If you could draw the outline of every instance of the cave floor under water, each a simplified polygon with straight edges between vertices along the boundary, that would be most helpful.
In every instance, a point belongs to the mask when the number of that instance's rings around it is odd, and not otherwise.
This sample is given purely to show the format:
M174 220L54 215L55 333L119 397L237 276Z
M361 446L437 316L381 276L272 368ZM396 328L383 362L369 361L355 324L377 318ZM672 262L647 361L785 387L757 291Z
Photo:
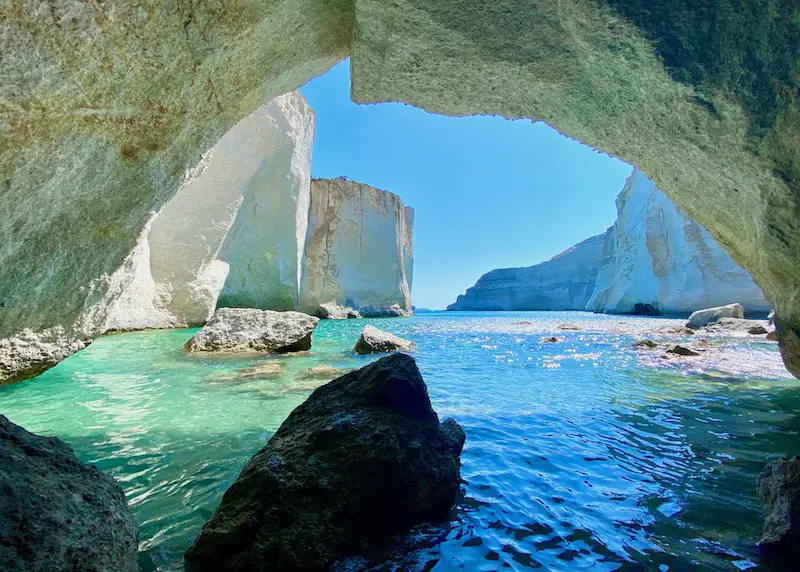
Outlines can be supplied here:
M406 319L322 321L315 333L311 352L277 357L214 357L184 354L181 346L195 330L150 331L106 336L34 380L0 388L0 412L32 432L62 437L84 459L121 481L139 526L141 570L182 570L182 555L252 454L262 447L293 408L325 380L306 379L301 372L320 364L345 369L363 366L377 356L356 356L350 349L366 322L416 341L418 362L439 417L454 417L467 432L462 460L463 494L448 524L418 530L407 547L377 570L636 570L762 570L754 545L760 535L761 511L755 490L756 479L768 458L800 452L800 384L783 369L776 345L759 338L710 337L715 357L665 361L662 350L636 350L631 344L646 335L659 342L690 343L690 337L652 333L666 325L682 325L683 320L550 312L512 313L429 313ZM236 375L236 369L277 361L283 370L277 379L255 379ZM581 331L562 331L557 326L565 321L579 326ZM556 343L543 343L552 334L561 339Z

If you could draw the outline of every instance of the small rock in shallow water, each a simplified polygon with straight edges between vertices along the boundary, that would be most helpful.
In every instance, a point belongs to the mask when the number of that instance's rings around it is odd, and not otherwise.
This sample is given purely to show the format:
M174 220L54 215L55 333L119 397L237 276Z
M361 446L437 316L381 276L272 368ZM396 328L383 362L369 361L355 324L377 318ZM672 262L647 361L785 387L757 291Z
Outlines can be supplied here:
M371 325L367 325L362 332L357 342L354 347L354 351L359 354L380 353L392 352L399 350L413 350L416 346L413 342L378 329Z
M669 354L684 356L697 356L701 354L685 347L679 345L675 345L675 346L668 350L667 351L668 355Z
M758 494L764 507L765 517L762 537L758 545L765 555L772 558L777 569L796 570L795 565L800 557L800 456L790 460L785 458L775 460L767 464L763 473L759 476L757 486Z
M347 373L347 371L327 365L319 365L306 369L300 373L300 377L306 379L333 379L341 376Z
M412 357L396 353L321 386L288 417L264 448L250 460L240 475L224 495L221 504L186 555L189 570L218 571L249 571L253 570L308 571L329 570L333 563L345 557L359 554L371 556L374 551L389 547L396 535L410 530L415 524L446 520L460 488L460 455L466 435L452 418L441 423L431 406L426 387Z
M32 434L0 416L0 570L26 572L137 572L137 528L121 487L114 479L79 461L68 446L59 439Z
M658 346L657 345L656 343L648 339L644 339L638 341L633 344L635 347L652 349Z
M562 323L557 326L558 329L568 331L580 331L583 329L579 326L574 324L566 323Z
M554 336L552 336L542 340L542 343L557 343L561 341L560 339Z
M694 335L695 331L690 328L679 326L666 326L658 330L659 333L667 334L680 335Z
M186 349L191 352L213 351L226 352L275 352L280 353L307 350L311 347L312 334L320 319L298 312L280 312L243 308L219 308L205 326L186 343Z
M357 319L362 317L360 313L352 308L337 305L333 302L319 304L316 314L320 319Z
M773 330L769 332L768 332L765 339L769 341L778 341L777 330Z
M761 335L768 334L768 330L764 327L760 325L756 325L751 327L747 330L749 334L754 335Z
M249 379L267 379L276 378L280 376L282 370L280 364L275 362L271 362L262 364L247 368L240 369L236 371L237 375L242 378Z

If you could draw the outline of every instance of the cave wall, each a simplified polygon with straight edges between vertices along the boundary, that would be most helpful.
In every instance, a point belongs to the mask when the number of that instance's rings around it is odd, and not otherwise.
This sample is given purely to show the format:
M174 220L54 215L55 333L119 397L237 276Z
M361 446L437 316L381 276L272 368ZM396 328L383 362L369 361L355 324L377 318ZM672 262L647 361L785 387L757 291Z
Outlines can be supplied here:
M100 278L112 274L132 249L152 211L158 210L179 188L182 175L225 131L267 99L294 89L350 53L354 99L359 102L401 101L448 115L489 114L546 121L566 135L627 161L644 171L673 201L706 228L740 265L747 269L777 308L779 339L789 369L800 374L800 218L800 20L796 3L766 0L653 3L645 0L496 0L394 0L247 2L184 4L155 0L137 3L26 0L2 5L0 86L0 335L73 322L91 298L103 296L106 285Z

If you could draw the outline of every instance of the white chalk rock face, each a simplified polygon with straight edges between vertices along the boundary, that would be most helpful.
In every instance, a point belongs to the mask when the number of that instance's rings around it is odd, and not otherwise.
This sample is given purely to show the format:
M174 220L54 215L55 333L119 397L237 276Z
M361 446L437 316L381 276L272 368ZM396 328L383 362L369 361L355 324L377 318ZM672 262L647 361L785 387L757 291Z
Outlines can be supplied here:
M617 313L631 313L636 304L648 304L665 314L686 314L698 309L740 302L748 313L766 313L771 309L763 294L747 272L740 268L707 231L677 207L642 172L634 171L616 201L618 214L616 222L609 230L594 292L586 307L590 311Z
M236 124L201 160L195 169L187 173L185 184L147 225L136 247L119 270L110 277L105 300L91 307L84 318L85 329L126 330L204 324L218 305L276 309L294 309L298 303L299 284L309 205L310 165L314 128L314 114L300 93L294 92L273 99Z
M398 306L402 312L410 312L412 307L411 292L413 269L413 209L404 206L398 195L341 178L343 179L314 179L311 184L311 198L301 291L301 309L314 314L321 304L331 303L360 310L362 315L366 316L382 309L387 310Z
M530 267L496 269L485 274L454 303L448 306L448 310L491 311L530 310L583 310L593 290L597 273L601 262L605 235L600 235L589 238L547 261Z

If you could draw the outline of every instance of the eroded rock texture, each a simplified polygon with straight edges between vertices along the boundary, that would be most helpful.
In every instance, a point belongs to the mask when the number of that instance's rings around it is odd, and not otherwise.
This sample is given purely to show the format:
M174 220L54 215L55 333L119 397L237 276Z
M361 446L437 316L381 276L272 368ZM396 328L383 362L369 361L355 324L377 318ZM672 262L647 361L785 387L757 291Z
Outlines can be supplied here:
M82 340L74 338L58 328L54 328L44 332L38 333L27 330L7 339L0 339L0 385L12 383L36 376L51 368L67 357L83 349L89 344L91 340Z
M91 332L195 325L204 323L218 305L284 310L297 307L302 256L308 220L310 168L315 116L301 94L294 92L275 98L240 121L206 153L177 193L144 228L136 247L119 270L111 276L105 299L91 308L84 318L84 329Z
M271 352L282 353L308 350L311 346L313 332L319 322L318 318L294 311L280 312L247 308L219 308L204 327L185 344L186 349L191 352L217 351L226 352Z
M58 439L32 434L0 415L0 540L0 570L23 572L53 572L70 571L93 572L137 572L137 528L123 491L118 483L92 466L81 463L66 444Z
M799 105L800 20L796 3L773 0L688 2L636 0L545 0L534 3L523 0L399 0L389 3L377 0L193 3L107 1L103 3L26 1L3 5L0 75L0 204L0 334L74 323L99 277L113 273L133 247L148 217L176 192L184 173L228 128L267 99L292 90L350 53L356 102L402 101L451 116L484 113L547 121L563 133L636 165L747 269L779 311L778 330L787 366L800 375L800 109Z
M446 519L456 500L460 485L460 455L466 435L452 418L441 423L429 400L427 389L412 357L397 353L323 385L291 413L265 447L250 460L233 485L225 493L219 507L186 555L190 570L219 571L254 571L258 570L307 571L329 570L332 564L343 557L358 554L369 556L390 544L394 535L408 531L415 524Z
M772 559L779 570L791 570L796 568L797 559L800 555L800 456L792 459L782 458L769 462L758 480L757 490L765 511L763 534L759 544L763 552Z
M413 271L413 208L405 207L397 195L346 179L314 179L311 186L311 199L301 292L301 308L312 313L322 304L331 302L358 310L365 317L395 305L410 313L412 305L411 290Z
M598 235L585 240L545 262L529 267L497 269L486 273L453 304L448 306L448 310L480 310L484 311L501 310L583 310L592 294L598 270L601 264L605 235Z
M648 305L664 314L685 314L704 308L739 302L747 313L766 314L771 307L754 281L714 240L708 232L676 206L639 171L634 171L617 198L617 219L607 234L602 263L593 294L585 308L590 311L616 313L633 313L637 304Z

